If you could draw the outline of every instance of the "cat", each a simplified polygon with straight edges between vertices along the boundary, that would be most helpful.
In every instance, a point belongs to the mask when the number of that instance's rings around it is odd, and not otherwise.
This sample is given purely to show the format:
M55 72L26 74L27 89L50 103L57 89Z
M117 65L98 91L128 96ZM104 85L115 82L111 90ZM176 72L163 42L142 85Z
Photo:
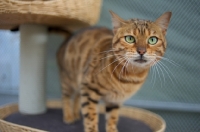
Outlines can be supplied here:
M145 81L151 66L157 63L165 53L167 44L165 37L172 13L170 12L166 12L153 22L148 20L135 19L125 20L121 18L116 14L110 10L112 21L113 29L111 30L103 27L87 29L78 33L77 33L64 43L62 44L57 53L57 59L62 90L63 111L64 121L67 123L72 123L80 118L80 110L82 114L84 122L84 132L98 132L98 111L97 107L100 100L105 101L106 119L106 132L118 132L117 127L119 112L119 110L125 100L126 100L136 93L141 87Z

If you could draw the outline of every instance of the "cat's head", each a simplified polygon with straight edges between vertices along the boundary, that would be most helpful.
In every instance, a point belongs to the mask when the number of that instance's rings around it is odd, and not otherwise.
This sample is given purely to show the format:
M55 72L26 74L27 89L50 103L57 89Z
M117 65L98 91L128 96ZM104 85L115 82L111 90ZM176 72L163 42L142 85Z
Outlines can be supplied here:
M114 13L115 12L110 11L112 18L113 31L114 35L113 42L113 50L115 55L119 61L123 61L123 59L130 64L131 64L137 67L148 67L154 64L159 60L161 59L165 52L167 44L165 36L166 34L169 23L171 16L171 12L167 12L162 15L157 19L154 21L136 19L124 20Z

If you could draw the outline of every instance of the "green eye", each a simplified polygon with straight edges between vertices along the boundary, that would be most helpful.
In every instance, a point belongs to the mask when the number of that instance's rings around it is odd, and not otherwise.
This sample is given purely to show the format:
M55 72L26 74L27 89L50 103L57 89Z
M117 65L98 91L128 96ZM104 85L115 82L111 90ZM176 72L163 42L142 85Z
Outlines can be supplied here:
M132 36L125 36L125 41L129 43L134 43L135 42L135 38Z
M156 44L158 40L158 38L154 36L155 37L151 37L148 39L148 43L152 45Z

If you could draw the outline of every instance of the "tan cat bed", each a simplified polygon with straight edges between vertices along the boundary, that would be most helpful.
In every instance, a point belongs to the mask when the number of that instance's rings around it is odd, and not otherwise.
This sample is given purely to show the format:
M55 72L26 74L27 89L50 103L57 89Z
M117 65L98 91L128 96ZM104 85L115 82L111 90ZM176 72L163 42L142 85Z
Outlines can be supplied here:
M3 132L44 132L48 131L53 132L83 132L83 128L82 121L78 121L75 123L71 125L64 124L62 120L62 116L61 103L60 101L48 101L47 105L49 109L48 110L45 114L37 115L21 115L18 111L18 106L17 104L13 104L2 107L0 107L0 131ZM121 110L120 118L118 126L119 132L124 132L122 131L131 132L137 131L144 132L164 132L165 130L166 125L164 120L159 116L153 113L146 110L130 107L123 107ZM101 114L100 117L100 132L105 132L104 127L105 120L103 115ZM104 113L103 107L101 105L100 108L100 112ZM18 124L13 124L16 123ZM19 124L21 125L16 125ZM30 127L25 127L28 126ZM30 128L33 127L35 128ZM38 129L33 129L36 128ZM41 129L43 130L38 130Z
M0 29L12 29L17 27L22 24L40 24L50 26L62 26L62 27L66 26L72 28L78 28L93 25L97 22L98 19L100 14L101 0L0 0Z

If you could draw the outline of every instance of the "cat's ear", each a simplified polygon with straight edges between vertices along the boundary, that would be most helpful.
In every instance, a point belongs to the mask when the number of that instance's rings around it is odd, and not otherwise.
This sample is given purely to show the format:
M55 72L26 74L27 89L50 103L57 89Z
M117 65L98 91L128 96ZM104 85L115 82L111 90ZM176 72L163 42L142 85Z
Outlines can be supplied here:
M112 17L113 33L115 34L117 30L117 29L121 27L121 25L125 23L125 22L126 21L121 18L116 14L112 11L111 10L109 11Z
M170 12L166 12L160 16L155 22L162 30L164 34L165 35L167 31L167 30L170 20L172 13Z

